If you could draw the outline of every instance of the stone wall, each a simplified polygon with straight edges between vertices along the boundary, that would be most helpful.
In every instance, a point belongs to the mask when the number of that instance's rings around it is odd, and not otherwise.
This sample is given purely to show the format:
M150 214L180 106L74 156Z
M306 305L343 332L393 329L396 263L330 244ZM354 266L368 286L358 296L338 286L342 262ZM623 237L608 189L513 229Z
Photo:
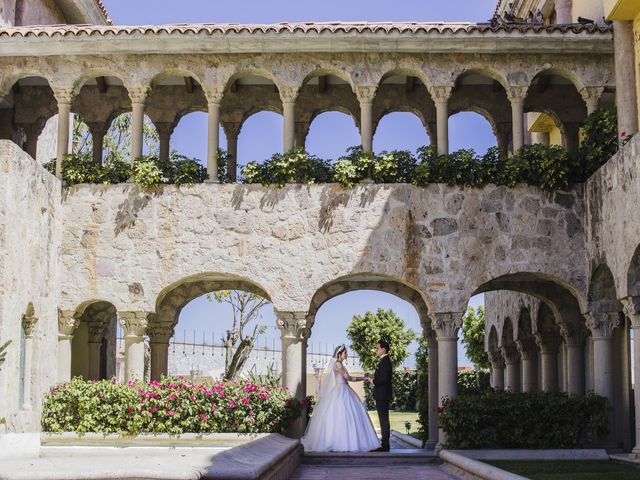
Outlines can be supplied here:
M573 285L578 292L585 289L583 209L578 193L547 194L534 187L465 189L434 185L424 189L405 185L369 185L347 190L335 185L302 186L290 185L282 189L268 189L255 185L225 185L205 184L179 188L168 186L156 192L141 192L131 184L109 186L83 185L70 188L63 200L65 215L62 251L63 277L61 308L73 310L84 301L100 299L113 303L118 310L155 311L157 299L188 278L241 281L259 288L268 295L278 311L307 311L315 291L335 279L376 275L415 287L434 312L463 311L471 294L496 277L519 272L537 272Z
M37 431L39 427L39 412L42 397L56 376L57 334L58 330L57 313L60 291L58 268L62 211L60 182L42 168L12 142L2 140L0 145L0 250L4 253L0 259L0 342L13 341L8 349L6 361L0 372L0 416L6 417L8 431ZM32 398L33 411L23 410L19 402L22 315L26 312L28 302L33 302L37 321L33 339Z
M605 165L589 179L586 185L586 252L588 260L589 279L599 265L606 264L612 272L616 290L616 298L620 299L631 295L627 279L634 253L640 246L640 215L638 207L640 203L640 135L637 135L626 145Z

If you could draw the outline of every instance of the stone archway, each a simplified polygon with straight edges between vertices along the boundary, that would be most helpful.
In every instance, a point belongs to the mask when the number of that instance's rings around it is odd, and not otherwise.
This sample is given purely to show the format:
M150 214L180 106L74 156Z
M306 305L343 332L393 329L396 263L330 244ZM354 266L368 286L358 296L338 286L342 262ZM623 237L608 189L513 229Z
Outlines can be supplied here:
M150 316L147 332L150 338L151 354L151 380L157 380L168 373L168 352L169 342L174 332L180 313L184 307L195 298L214 291L223 290L240 290L247 291L271 300L270 296L263 288L253 281L234 275L219 273L203 273L184 278L172 284L161 291L156 300L156 313Z

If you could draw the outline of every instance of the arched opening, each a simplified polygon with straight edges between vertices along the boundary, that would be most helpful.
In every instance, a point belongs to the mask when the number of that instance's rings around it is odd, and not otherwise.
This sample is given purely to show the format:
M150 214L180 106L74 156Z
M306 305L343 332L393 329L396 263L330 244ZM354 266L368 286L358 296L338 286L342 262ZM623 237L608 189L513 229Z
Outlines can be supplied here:
M269 111L260 111L248 117L241 125L239 140L237 146L238 170L250 161L256 161L261 162L269 158L275 153L283 153L283 130L282 117L280 114ZM227 133L227 141L233 138L233 133L231 136ZM232 150L229 146L229 154L232 155ZM260 142L255 140L260 138Z
M499 72L473 69L462 72L456 79L453 90L449 99L449 139L450 151L461 149L472 149L482 156L488 148L497 146L504 154L508 150L512 133L511 108L504 86L507 82Z
M345 154L346 150L351 146L358 145L360 141L359 131L352 116L343 112L335 111L321 113L314 117L309 127L309 132L306 138L305 147L307 151L321 158L336 160Z
M117 370L117 312L115 306L109 302L96 300L84 304L76 309L75 317L78 321L77 326L74 332L71 347L71 377L79 376L86 380L98 380L116 377Z
M131 128L132 116L131 112L125 112L118 115L107 123L108 127L107 132L104 138L103 149L103 164L108 165L115 161L130 163L131 155ZM145 114L143 124L143 156L148 156L157 157L159 154L159 138L158 133L150 117Z
M174 149L174 155L178 154L197 159L202 163L206 164L207 153L208 121L206 113L208 109L208 103L204 92L198 80L188 72L171 72L161 73L152 80L152 88L145 104L145 112L151 119L158 133L158 158L162 161L168 160L172 152L172 135L184 117L190 117L185 121L192 129L189 142ZM197 155L193 155L185 150L197 151Z
M151 353L151 378L157 380L163 375L190 375L195 379L204 380L225 376L232 377L250 372L260 374L279 366L280 356L273 346L276 337L275 322L269 296L262 287L246 279L232 275L209 273L186 278L165 289L159 296L156 303L156 314L149 326Z
M71 111L83 121L74 118L72 134L73 149L69 151L73 153L87 155L92 158L94 163L99 165L104 163L107 156L105 153L116 151L121 152L119 159L123 161L129 161L130 153L127 149L130 142L130 135L122 131L115 132L109 129L112 120L120 114L131 110L131 100L121 78L111 75L90 77L77 87L77 94L72 102ZM123 144L116 149L116 143Z
M220 108L222 125L226 136L227 153L229 158L229 169L232 173L250 161L263 161L275 153L283 151L283 106L279 91L277 86L268 72L250 70L238 72L230 77L226 85ZM241 146L238 142L242 131L243 140Z
M321 70L310 73L304 80L296 101L295 116L296 120L295 133L295 146L304 148L308 151L322 158L337 159L345 153L347 147L360 144L360 138L358 128L360 117L360 109L358 100L352 88L349 77L343 72L339 72L327 70ZM352 117L349 122L342 114ZM313 123L313 137L309 137ZM356 130L355 136L353 133L355 124Z
M435 143L436 129L436 119L435 106L428 91L423 73L409 69L397 69L384 74L378 86L373 106L373 116L374 146L376 151L385 150L408 150L413 151L422 146Z
M0 138L12 141L40 163L45 163L56 157L57 139L57 103L49 84L48 80L40 76L26 76L15 81L4 98L0 99Z
M497 146L496 136L489 121L482 115L471 111L466 111L453 114L449 117L450 149L451 152L461 149L472 149L481 156L490 148Z
M426 361L428 342L431 349L436 349L426 300L420 292L410 285L391 277L367 273L352 275L334 280L320 287L312 298L308 313L312 326L307 349L306 394L315 395L324 369L332 355L335 345L345 344L349 350L347 368L351 376L360 377L366 373L372 375L379 361L374 352L377 342L382 339L389 341L392 361L395 367L396 397L391 406L390 420L392 428L406 430L399 420L411 422L411 431L417 432L419 415L418 409L421 404L426 417L429 413L430 398L437 403L437 395L427 397L427 391L436 375L433 370L429 370L430 380L428 380ZM365 403L374 424L379 425L378 413L371 392L363 383L353 382L352 386ZM412 388L400 388L399 385L412 385ZM437 367L435 359L431 367Z
M373 143L375 152L383 151L406 150L413 152L423 146L429 145L430 139L427 132L424 118L420 118L417 113L400 111L395 111L386 114L380 118L375 130Z

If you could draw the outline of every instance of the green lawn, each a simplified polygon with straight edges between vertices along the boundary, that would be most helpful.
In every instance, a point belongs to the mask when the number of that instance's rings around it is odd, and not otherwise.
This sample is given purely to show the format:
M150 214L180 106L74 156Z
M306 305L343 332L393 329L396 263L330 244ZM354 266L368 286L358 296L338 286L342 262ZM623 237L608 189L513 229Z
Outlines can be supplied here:
M390 411L390 421L391 429L403 433L407 433L405 426L405 422L407 421L411 422L411 427L410 434L419 439L418 432L420 425L418 422L418 412L410 411ZM375 427L379 428L378 416L376 411L368 411L369 415Z
M632 465L623 464L607 461L486 461L488 463L504 470L524 476L534 480L638 480L640 476L640 467Z

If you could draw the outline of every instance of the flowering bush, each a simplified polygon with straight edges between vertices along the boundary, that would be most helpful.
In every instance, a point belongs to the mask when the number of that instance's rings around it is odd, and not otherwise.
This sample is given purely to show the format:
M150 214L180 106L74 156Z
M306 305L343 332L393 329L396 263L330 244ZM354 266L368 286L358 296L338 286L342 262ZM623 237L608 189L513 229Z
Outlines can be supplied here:
M270 432L281 432L302 413L300 403L284 389L270 385L253 384L251 380L228 381L219 379L210 385L197 385L182 378L167 377L158 382L143 383L132 381L126 384L118 384L107 380L92 382L76 378L67 383L52 387L45 399L42 416L42 429L48 432L91 432L135 434L142 433L167 433L171 434L232 432L245 433Z
M272 184L282 188L287 183L297 183L304 184L325 183L331 181L331 170L327 161L318 158L308 153L302 148L296 148L283 154L276 153L268 160L261 164L250 162L242 168L242 175L246 183L260 183L266 186Z

